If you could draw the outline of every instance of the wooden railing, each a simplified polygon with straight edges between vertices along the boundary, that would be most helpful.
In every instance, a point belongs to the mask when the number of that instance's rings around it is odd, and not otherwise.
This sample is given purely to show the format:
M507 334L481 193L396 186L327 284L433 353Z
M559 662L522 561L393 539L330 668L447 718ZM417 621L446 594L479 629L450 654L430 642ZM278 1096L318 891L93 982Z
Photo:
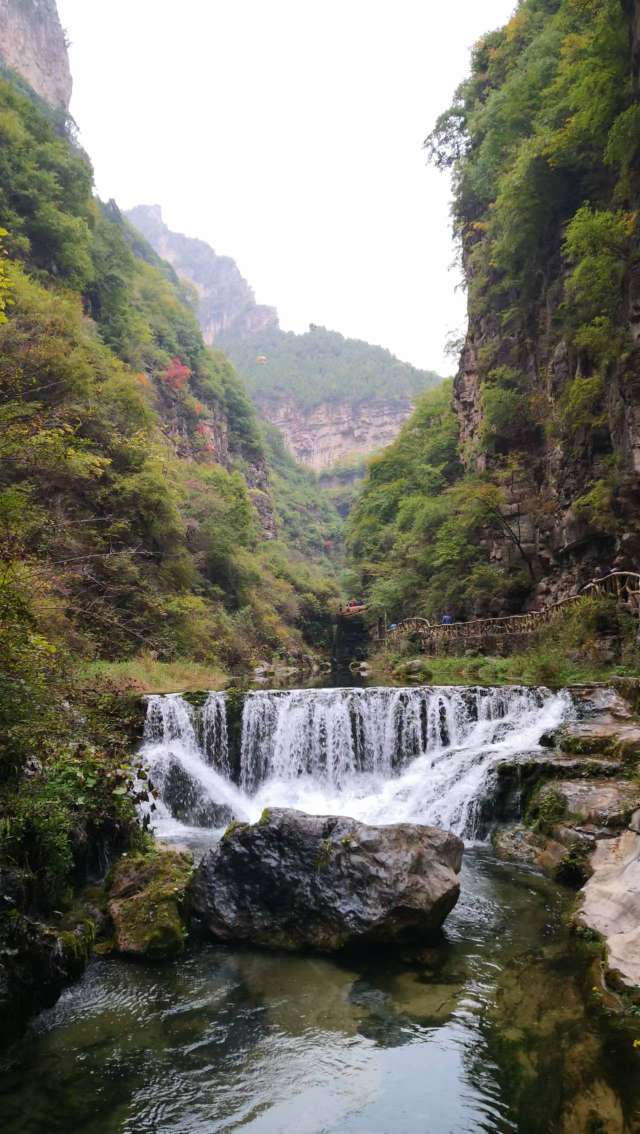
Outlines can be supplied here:
M594 594L600 596L613 596L619 604L631 610L635 615L640 616L640 574L629 572L614 571L601 578L593 580L583 588L578 597L587 594Z
M589 595L614 597L618 603L640 618L640 574L616 571L590 582L579 592L541 610L508 616L432 625L427 619L416 617L407 618L396 624L392 629L378 635L378 640L391 639L409 634L417 636L424 648L437 648L440 643L455 644L466 642L477 645L489 639L511 639L534 633L544 625L554 620L561 610Z

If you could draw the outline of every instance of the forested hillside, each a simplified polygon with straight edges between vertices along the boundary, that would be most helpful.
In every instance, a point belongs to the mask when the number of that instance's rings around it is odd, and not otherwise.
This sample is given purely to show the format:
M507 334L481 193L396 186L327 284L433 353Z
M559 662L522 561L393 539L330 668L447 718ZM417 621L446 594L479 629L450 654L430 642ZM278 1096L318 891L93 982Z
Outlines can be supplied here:
M614 0L522 0L510 22L475 45L470 75L425 143L436 165L453 170L455 192L453 214L469 293L469 329L453 393L453 414L432 418L423 404L391 451L373 466L351 529L352 549L373 598L393 611L431 614L450 603L459 617L552 601L590 579L596 566L638 568L640 552L638 471L640 395L638 227L640 124L635 5ZM450 462L434 476L429 453L444 423L457 436L458 470ZM412 479L423 454L430 468L418 491Z
M252 337L238 336L231 330L222 333L219 341L246 380L251 393L261 399L290 395L307 408L326 402L341 402L346 400L353 404L371 399L400 400L413 397L441 380L437 374L420 370L395 358L389 351L362 341L349 338L320 326L313 326L304 334L282 331L278 326L268 326Z
M392 440L411 411L415 395L441 381L438 375L401 362L385 349L315 325L302 335L280 329L276 308L256 304L254 293L231 258L219 255L203 241L171 231L163 221L160 206L137 206L126 214L157 251L172 264L179 276L196 286L198 318L206 341L222 347L237 367L262 418L276 427L283 435L289 452L301 463L318 472L345 462L351 463L383 448Z
M0 796L0 873L4 901L0 913L0 999L6 1024L82 969L92 945L95 922L73 910L74 889L121 851L148 847L135 808L143 799L154 809L153 793L131 756L140 715L139 693L149 688L221 683L232 668L247 669L261 658L328 648L335 574L330 560L341 523L335 508L317 503L307 479L263 428L233 367L222 353L205 346L194 310L194 294L111 203L103 204L93 196L91 162L78 147L63 107L51 108L16 77L0 80ZM38 45L40 9L13 7ZM57 21L54 3L46 11Z
M61 116L7 82L0 83L0 216L3 226L1 364L0 516L2 539L3 648L19 667L32 664L23 654L30 641L39 658L67 649L79 658L120 658L147 651L164 660L182 656L232 665L273 649L302 647L307 608L325 607L332 585L286 546L286 525L276 519L263 442L253 408L227 359L204 345L186 288L111 203L104 206L92 196L92 166L61 126Z

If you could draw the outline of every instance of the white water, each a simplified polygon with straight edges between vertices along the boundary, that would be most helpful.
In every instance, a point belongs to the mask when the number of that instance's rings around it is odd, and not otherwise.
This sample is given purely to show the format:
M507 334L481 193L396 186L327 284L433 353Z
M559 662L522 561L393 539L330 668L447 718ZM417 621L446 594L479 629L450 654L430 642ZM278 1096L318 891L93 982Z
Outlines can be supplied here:
M230 780L225 698L221 693L209 693L206 702L198 712L179 694L157 695L149 698L141 753L148 766L151 780L160 793L153 825L160 837L187 837L202 831L202 825L192 822L209 802L220 808L221 825L225 825L224 809L239 819L252 820L253 814L249 801ZM175 811L184 813L182 819L176 816Z
M572 712L569 694L521 687L494 688L436 687L397 689L389 688L262 691L245 694L239 754L230 754L224 694L212 693L197 711L178 694L150 697L142 753L162 799L153 825L162 836L191 835L203 829L224 826L231 816L255 822L264 807L283 806L318 814L343 814L372 823L413 822L434 824L451 829L470 840L477 838L479 805L491 797L498 762L537 749L542 733L555 727Z

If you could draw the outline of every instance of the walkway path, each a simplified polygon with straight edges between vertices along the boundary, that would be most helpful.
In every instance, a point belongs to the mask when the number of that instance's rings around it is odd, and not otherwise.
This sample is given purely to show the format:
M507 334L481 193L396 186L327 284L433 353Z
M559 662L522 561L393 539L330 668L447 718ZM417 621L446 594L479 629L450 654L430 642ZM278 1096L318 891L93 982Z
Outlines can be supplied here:
M478 647L486 643L498 643L535 633L544 625L554 620L560 611L589 595L602 597L613 596L619 604L640 619L640 573L615 571L586 585L580 592L542 610L490 619L476 619L466 622L456 622L446 625L430 623L427 619L415 617L402 620L393 629L379 635L379 640L391 640L409 634L416 636L420 641L423 652L438 651L439 646L453 647L465 644Z

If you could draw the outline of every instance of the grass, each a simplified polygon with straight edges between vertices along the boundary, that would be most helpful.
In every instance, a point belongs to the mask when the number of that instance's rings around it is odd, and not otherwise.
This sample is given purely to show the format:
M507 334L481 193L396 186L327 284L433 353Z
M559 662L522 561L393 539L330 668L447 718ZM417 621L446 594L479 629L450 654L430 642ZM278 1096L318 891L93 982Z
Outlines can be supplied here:
M142 693L158 693L223 689L227 683L228 675L218 666L195 662L188 659L162 663L147 654L134 658L116 662L98 661L85 664L80 670L81 683L103 686L111 691L138 691Z
M620 664L602 664L595 661L572 661L559 650L541 649L505 657L480 656L468 657L435 657L416 655L400 658L396 654L382 651L370 659L370 675L373 680L383 681L392 678L397 682L443 685L452 684L486 684L495 685L515 683L556 686L609 680L615 676L640 677L640 668L636 665ZM420 670L412 672L406 668L413 662L420 663Z
M584 597L539 631L521 650L506 657L480 656L434 656L416 655L416 645L408 638L390 644L369 661L375 677L435 684L477 683L482 684L518 683L536 685L561 686L578 683L610 680L614 675L637 678L640 674L640 652L637 641L637 622L629 613L620 609L613 599Z

